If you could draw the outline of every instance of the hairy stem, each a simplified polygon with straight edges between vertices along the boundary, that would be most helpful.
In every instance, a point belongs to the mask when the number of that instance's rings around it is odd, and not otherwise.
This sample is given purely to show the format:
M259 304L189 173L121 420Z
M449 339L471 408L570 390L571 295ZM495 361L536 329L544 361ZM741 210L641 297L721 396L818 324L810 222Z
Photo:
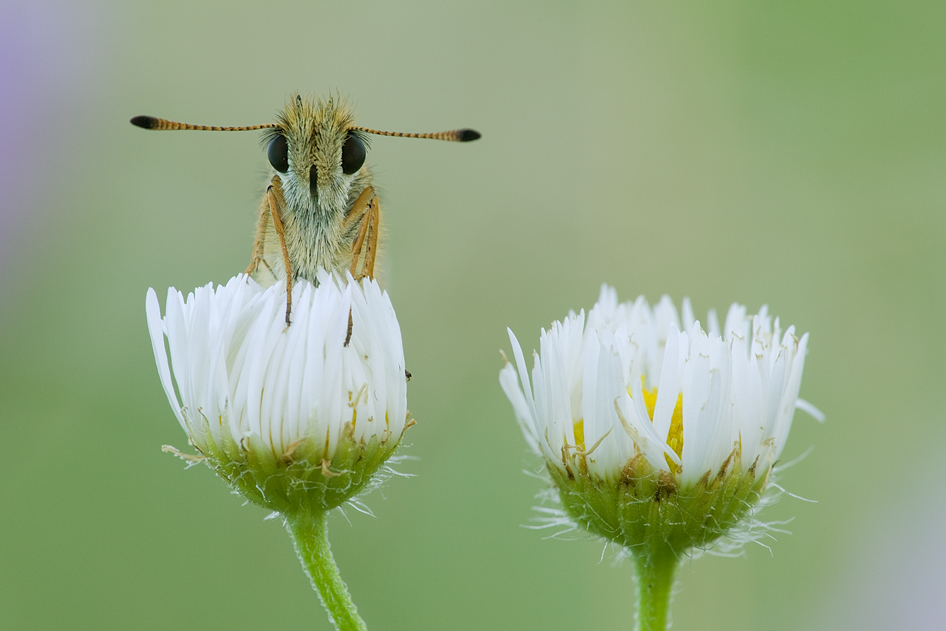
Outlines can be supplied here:
M285 516L285 522L294 543L297 554L313 586L319 594L330 620L339 631L365 631L366 626L363 620L358 616L356 607L352 601L346 586L340 576L331 551L327 536L327 510L311 514L308 510Z
M676 573L680 563L670 546L653 546L647 553L634 554L638 586L638 603L636 631L666 631L667 627L670 600Z

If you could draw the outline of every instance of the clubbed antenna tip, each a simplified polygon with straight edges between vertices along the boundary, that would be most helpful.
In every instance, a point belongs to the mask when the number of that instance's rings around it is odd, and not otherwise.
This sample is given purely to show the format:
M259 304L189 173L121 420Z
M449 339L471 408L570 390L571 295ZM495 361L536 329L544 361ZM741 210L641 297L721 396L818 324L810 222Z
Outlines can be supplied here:
M145 116L136 116L131 119L130 123L136 126L147 129L153 129L157 120L159 120L155 118L150 116Z
M463 129L459 130L458 129L459 139L460 142L464 142L473 141L481 138L481 134L477 131L472 129Z

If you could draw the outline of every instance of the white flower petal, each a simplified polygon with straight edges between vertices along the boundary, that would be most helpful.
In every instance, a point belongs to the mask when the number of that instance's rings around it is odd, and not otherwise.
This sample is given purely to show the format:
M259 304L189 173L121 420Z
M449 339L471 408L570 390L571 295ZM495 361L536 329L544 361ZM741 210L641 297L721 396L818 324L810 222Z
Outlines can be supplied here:
M301 280L293 288L292 326L285 325L286 294L284 282L265 289L241 274L214 291L209 284L186 297L172 288L168 293L166 315L162 322L156 296L150 290L146 303L149 329L161 380L175 414L196 445L202 443L201 423L206 418L215 441L224 438L246 446L245 437L257 437L277 457L293 448L298 439L309 438L330 458L356 411L355 436L360 439L399 437L407 417L405 368L399 327L390 300L374 281L344 280L322 273L318 288ZM170 378L173 371L180 397L179 404ZM349 313L354 324L347 347ZM164 346L165 337L170 351L170 368Z
M160 307L154 290L149 288L146 298L146 312L149 331L155 356L160 379L166 395L176 417L183 428L188 430L181 412L181 405L175 392L171 377L165 345L165 337L163 329L163 321L160 314Z
M671 323L668 330L663 362L658 382L658 394L653 416L653 424L656 432L665 442L670 429L671 419L680 391L680 385L683 368L688 351L688 340L685 333L680 333L675 323Z
M557 466L562 466L563 445L576 445L575 425L582 421L584 449L588 452L588 468L611 480L639 452L658 470L669 471L668 460L681 469L673 472L680 484L694 484L707 472L717 472L736 447L741 447L741 466L748 467L759 458L765 466L774 461L785 446L795 407L820 415L816 408L798 398L808 334L796 341L792 326L782 335L779 319L772 319L765 307L750 318L742 305L731 305L723 328L712 310L707 320L709 333L703 332L688 300L683 303L682 319L687 329L680 331L680 318L672 302L665 295L653 310L642 297L631 303L617 303L616 291L603 285L597 303L585 317L573 314L542 332L530 379L520 344L509 330L516 365L506 364L499 377L529 444ZM678 400L682 396L682 458L669 446L668 440L679 437L671 427ZM652 421L645 403L644 387L657 389Z
M809 402L799 398L796 402L796 408L805 412L811 416L820 423L824 423L826 419L825 414L819 409Z

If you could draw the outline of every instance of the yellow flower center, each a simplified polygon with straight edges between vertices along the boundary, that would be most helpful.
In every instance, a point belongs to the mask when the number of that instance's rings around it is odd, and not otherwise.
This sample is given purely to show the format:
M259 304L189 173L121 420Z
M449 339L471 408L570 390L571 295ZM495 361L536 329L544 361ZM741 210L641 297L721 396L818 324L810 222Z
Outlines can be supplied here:
M678 456L682 458L683 441L682 412L682 393L679 393L674 410L672 414L670 426L667 438L667 444ZM658 389L655 387L649 390L644 386L644 376L641 377L644 403L652 423L657 399ZM665 453L665 459L672 472L680 473L681 467L676 465ZM630 387L627 393L632 396Z
M583 419L581 419L573 424L573 429L576 445L580 451L584 452L585 448L585 442L583 426Z
M678 457L682 458L683 442L683 434L682 393L679 393L675 406L667 438L667 445L676 453ZM641 377L644 403L652 424L656 405L658 389L655 387L649 390L643 386L644 376ZM581 452L585 452L584 420L580 419L573 423L573 433L577 449ZM665 454L665 459L671 471L678 474L683 468L676 464ZM627 388L628 394L633 397L631 389Z

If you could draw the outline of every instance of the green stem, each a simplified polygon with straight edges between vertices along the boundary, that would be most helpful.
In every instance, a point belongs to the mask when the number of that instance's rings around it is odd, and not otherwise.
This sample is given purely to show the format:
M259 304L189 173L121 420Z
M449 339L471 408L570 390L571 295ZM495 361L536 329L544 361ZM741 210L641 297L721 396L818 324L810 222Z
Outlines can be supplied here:
M637 575L638 589L637 631L666 631L668 618L670 599L677 569L680 563L669 546L656 546L647 553L635 554L635 567Z
M285 516L286 524L294 543L297 554L313 586L319 594L330 620L339 631L366 631L366 625L358 615L345 584L341 578L331 552L327 536L327 511L320 511L314 514L305 511Z

